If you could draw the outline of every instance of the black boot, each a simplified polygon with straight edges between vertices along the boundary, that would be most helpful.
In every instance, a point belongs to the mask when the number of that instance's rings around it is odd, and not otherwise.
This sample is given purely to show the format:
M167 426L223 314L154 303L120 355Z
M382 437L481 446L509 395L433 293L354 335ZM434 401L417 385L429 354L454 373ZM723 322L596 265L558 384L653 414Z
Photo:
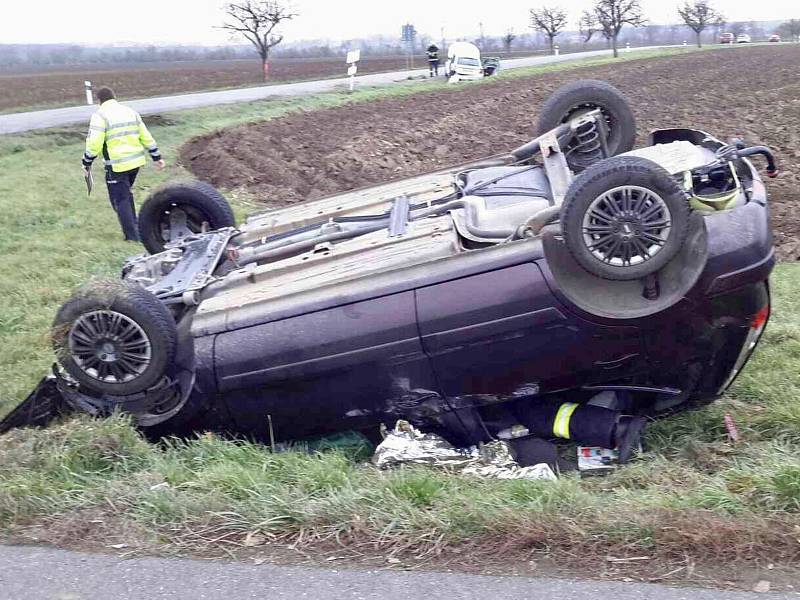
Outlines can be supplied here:
M619 463L624 464L629 461L634 450L638 450L641 444L642 434L647 421L644 417L625 416L621 416L618 421L614 435L615 443L619 453Z

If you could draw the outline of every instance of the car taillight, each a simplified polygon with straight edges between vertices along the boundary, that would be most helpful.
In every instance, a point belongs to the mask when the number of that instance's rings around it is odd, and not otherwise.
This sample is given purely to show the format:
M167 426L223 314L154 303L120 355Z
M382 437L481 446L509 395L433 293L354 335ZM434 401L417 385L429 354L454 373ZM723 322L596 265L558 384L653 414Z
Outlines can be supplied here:
M753 318L751 322L751 330L756 329L762 331L766 324L769 317L770 311L770 305L765 305Z
M748 333L738 357L728 377L718 391L718 394L722 394L733 382L750 357L758 342L764 330L770 315L770 305L768 303L754 315L751 321Z

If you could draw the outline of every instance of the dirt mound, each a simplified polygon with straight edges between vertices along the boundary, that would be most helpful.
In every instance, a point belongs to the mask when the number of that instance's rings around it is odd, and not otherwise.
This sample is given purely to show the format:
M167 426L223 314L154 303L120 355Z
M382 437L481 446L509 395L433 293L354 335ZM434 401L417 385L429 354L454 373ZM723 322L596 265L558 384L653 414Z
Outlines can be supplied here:
M629 95L639 124L640 143L644 142L648 131L657 127L693 126L723 138L735 136L771 146L777 154L782 173L778 179L768 182L779 255L785 259L800 259L800 221L792 195L800 186L800 81L796 76L800 65L800 53L793 45L776 47L735 48L520 77L497 80L488 85L461 84L448 89L294 115L194 139L182 148L182 161L199 177L223 188L245 187L262 198L267 207L277 207L388 180L417 174L459 162L509 150L533 137L538 107L553 90L567 82L586 77L606 79Z

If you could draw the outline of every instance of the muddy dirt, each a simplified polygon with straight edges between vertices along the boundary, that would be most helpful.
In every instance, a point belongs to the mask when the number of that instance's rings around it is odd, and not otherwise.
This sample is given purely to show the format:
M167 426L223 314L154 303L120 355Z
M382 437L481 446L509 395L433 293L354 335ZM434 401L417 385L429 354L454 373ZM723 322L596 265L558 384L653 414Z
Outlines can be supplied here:
M639 143L644 143L648 131L657 127L688 126L703 129L723 139L735 136L771 146L778 156L781 175L775 180L768 180L777 249L781 259L800 259L800 212L796 197L800 182L800 45L727 49L673 57L650 59L496 81L482 85L459 84L450 89L294 115L237 130L219 132L190 141L182 150L182 161L199 177L224 188L244 187L261 198L267 207L276 207L427 171L508 150L532 138L539 104L557 87L575 79L588 77L608 80L628 95L639 123Z

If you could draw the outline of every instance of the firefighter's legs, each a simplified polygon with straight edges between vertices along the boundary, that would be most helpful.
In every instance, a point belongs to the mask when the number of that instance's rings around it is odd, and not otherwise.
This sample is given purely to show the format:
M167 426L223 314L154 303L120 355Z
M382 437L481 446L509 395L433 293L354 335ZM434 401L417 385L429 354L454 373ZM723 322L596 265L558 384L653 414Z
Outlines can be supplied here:
M139 239L132 187L139 169L117 173L107 167L106 172L106 181L108 189L110 202L117 215L125 240L132 241L139 241Z
M622 465L630 460L633 451L638 448L646 421L643 417L625 416L618 411L600 406L542 399L534 404L524 401L517 404L517 414L520 423L533 434L543 438L555 437L572 440L583 445L596 446L603 448L619 448L619 461Z
M438 60L429 60L429 67L430 77L438 76Z

